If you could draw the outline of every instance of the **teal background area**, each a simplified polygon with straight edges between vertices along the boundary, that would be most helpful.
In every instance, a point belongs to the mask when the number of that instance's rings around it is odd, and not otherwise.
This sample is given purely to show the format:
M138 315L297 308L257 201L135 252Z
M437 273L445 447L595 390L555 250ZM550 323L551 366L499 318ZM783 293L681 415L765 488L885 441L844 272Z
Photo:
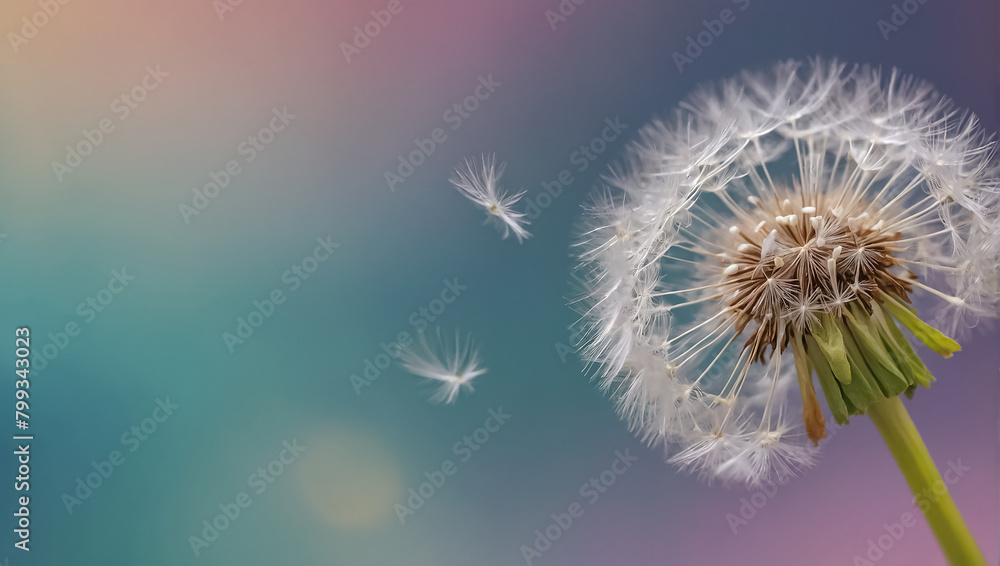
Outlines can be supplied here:
M70 4L17 55L0 44L0 263L2 270L0 367L14 368L14 328L30 326L36 367L31 374L31 553L13 549L14 455L0 459L9 565L313 564L358 566L526 564L521 551L575 502L584 511L533 565L847 565L913 507L912 496L870 421L859 418L828 441L819 465L770 494L751 519L733 531L730 519L756 492L708 485L663 463L663 452L635 439L569 353L570 246L581 203L645 122L669 111L698 84L788 59L818 55L900 68L930 81L980 118L990 132L998 130L998 8L994 2L929 0L885 41L876 22L890 17L894 3L763 1L670 2L589 0L552 29L545 16L559 1L403 3L404 10L349 64L340 49L384 2L247 1L220 21L208 0L143 4L107 0ZM991 563L998 560L997 329L980 327L951 361L925 356L938 382L907 405L940 467L959 462L969 470L950 489ZM453 406L430 405L422 382L391 365L358 394L351 382L401 331L414 332L411 318L455 278L468 289L439 316L442 328L473 333L489 372ZM545 183L569 168L575 180L533 221L528 242L504 241L446 181L460 160L485 152L509 163L503 181L536 203ZM171 76L61 183L49 165L108 113L107 103L142 78L145 65L160 63ZM502 85L403 183L390 192L383 175L437 127L451 128L442 115L490 73ZM944 564L931 533L920 518L878 561L879 566ZM735 21L680 73L670 56L725 8L737 10ZM177 209L231 159L240 159L244 170L188 224ZM237 146L284 106L297 116L253 162L243 162ZM276 288L287 298L232 354L222 338ZM402 525L393 509L448 459L457 471ZM252 503L197 557L189 541L244 491ZM583 171L576 171L570 156L618 116L629 128ZM341 246L296 291L281 278L327 235ZM64 497L116 449L125 461L70 513ZM122 268L136 278L90 323L77 310ZM512 416L465 462L453 447L499 408ZM180 406L132 453L122 438L167 399ZM592 503L580 487L610 468L619 451L639 459ZM295 440L306 449L257 494L251 478ZM82 330L42 370L37 356L69 322ZM2 7L6 33L38 5L19 0ZM13 382L0 400L13 407Z

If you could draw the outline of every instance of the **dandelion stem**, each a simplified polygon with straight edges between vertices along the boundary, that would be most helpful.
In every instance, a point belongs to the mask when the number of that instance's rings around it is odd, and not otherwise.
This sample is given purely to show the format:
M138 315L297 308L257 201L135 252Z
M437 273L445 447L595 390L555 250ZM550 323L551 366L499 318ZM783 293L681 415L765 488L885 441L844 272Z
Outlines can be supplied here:
M951 565L973 566L986 565L986 561L960 513L947 490L946 486L916 428L899 397L893 397L874 403L868 410L868 414L883 438L915 496L929 502L921 508L944 554ZM933 493L933 498L925 495Z

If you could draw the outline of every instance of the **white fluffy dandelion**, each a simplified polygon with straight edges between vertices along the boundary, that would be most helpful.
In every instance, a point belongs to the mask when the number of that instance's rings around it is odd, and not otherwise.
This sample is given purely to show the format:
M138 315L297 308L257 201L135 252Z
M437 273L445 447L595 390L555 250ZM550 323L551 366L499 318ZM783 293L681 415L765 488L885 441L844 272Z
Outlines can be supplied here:
M456 332L454 341L443 338L439 328L431 338L421 332L413 344L400 350L400 363L409 373L429 379L438 384L438 388L430 400L435 403L453 403L457 398L460 388L472 392L472 380L488 371L482 368L477 349L469 336L464 339Z
M899 327L947 358L960 346L917 316L910 304L916 297L933 310L935 324L951 334L983 317L997 317L1000 252L1000 176L993 139L982 132L974 115L960 110L926 83L890 71L819 60L806 64L785 62L765 73L747 73L693 93L669 119L648 124L631 150L626 166L608 179L609 186L585 207L585 226L578 244L579 276L585 283L579 306L585 339L580 351L633 429L645 439L672 447L671 461L710 479L754 484L810 466L826 426L812 378L815 373L834 419L845 424L851 415L874 414L933 380Z
M455 174L449 181L469 199L484 209L487 215L486 223L495 223L502 231L502 238L506 239L513 232L519 243L531 236L524 226L531 224L526 218L525 214L515 211L514 206L525 193L525 190L512 195L499 186L499 180L503 173L506 164L495 165L495 155L489 154L478 160L466 160L463 168L456 169Z

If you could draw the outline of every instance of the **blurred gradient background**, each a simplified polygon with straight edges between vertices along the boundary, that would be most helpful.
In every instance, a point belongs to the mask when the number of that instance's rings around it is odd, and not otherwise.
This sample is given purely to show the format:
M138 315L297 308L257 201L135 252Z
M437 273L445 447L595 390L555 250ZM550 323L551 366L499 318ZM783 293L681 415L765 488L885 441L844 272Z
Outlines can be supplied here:
M3 509L9 565L319 564L352 566L526 564L521 551L575 501L585 510L533 565L850 565L904 513L919 513L897 468L868 419L858 418L828 441L820 465L774 491L746 524L731 523L755 492L706 485L664 463L662 453L634 440L570 353L569 244L579 205L643 123L669 110L697 84L786 59L819 55L900 68L928 80L998 130L998 8L996 2L928 0L885 38L877 21L892 21L894 2L694 1L571 2L548 0L506 2L401 1L401 10L358 52L345 56L344 48L388 1L182 0L171 2L5 0L0 13L0 145L0 231L2 366L12 369L4 399L13 407L14 328L29 325L32 335L31 553L14 549L15 457L8 453L0 467L8 482ZM952 360L926 357L939 382L907 404L938 464L959 463L969 470L950 488L991 564L998 559L998 333L984 328ZM431 406L422 383L392 365L358 391L351 381L412 323L454 279L467 288L433 322L474 333L489 371L455 406ZM503 240L446 181L462 158L491 151L507 163L506 186L524 188L539 211L526 244ZM876 561L879 566L944 564L931 533L921 518ZM393 509L449 458L458 471L402 525ZM681 73L671 57L727 7L736 17ZM499 407L512 417L463 463L452 447ZM385 177L437 127L448 137L392 191ZM592 505L579 491L626 450L639 459ZM286 299L232 352L224 340L276 288ZM569 160L616 118L629 127L583 170ZM196 216L180 210L233 159L241 170ZM205 548L191 543L243 491L252 502ZM70 173L52 168L103 121L114 128ZM327 238L341 246L295 287L284 275ZM445 113L491 77L498 85L458 127ZM249 163L246 140L270 125L275 109L295 115ZM305 450L280 470L259 494L253 476L296 440ZM69 500L115 449L125 460L77 505ZM537 197L566 168L574 179L555 200ZM125 288L108 282L122 269L132 279ZM156 401L178 405L165 420Z

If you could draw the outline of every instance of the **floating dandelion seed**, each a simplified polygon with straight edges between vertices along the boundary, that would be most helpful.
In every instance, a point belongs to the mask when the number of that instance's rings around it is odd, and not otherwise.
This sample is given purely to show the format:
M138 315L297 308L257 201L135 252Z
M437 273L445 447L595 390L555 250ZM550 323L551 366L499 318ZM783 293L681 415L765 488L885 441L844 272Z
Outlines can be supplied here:
M473 388L471 383L474 378L486 373L487 369L481 368L477 350L469 335L464 342L457 332L453 342L444 338L438 328L432 340L421 332L413 345L400 349L400 364L409 372L415 375L427 378L439 383L438 389L432 396L430 400L435 403L443 402L449 404L456 400L460 389L464 388L471 392Z
M936 301L936 323L951 334L981 317L997 317L1000 250L1000 176L993 139L983 133L974 115L961 111L926 83L892 72L816 60L807 65L786 61L767 73L749 73L694 93L670 119L645 127L626 167L608 178L609 186L585 207L585 225L578 246L583 341L581 353L634 431L649 441L675 447L671 462L710 479L753 484L812 465L826 426L814 385L814 373L834 420L844 425L852 415L871 415L912 487L941 481L898 397L934 381L899 326L946 358L960 345L919 317L909 303L920 294ZM950 498L925 513L950 560L966 565L983 561ZM796 382L802 402L788 402L792 391Z
M520 243L531 236L524 226L530 224L523 213L516 212L513 207L526 191L510 195L498 185L506 164L495 165L495 156L491 154L483 157L479 160L465 161L464 168L457 169L450 182L469 199L484 209L487 215L486 223L495 223L502 231L502 238L506 239L512 232Z

